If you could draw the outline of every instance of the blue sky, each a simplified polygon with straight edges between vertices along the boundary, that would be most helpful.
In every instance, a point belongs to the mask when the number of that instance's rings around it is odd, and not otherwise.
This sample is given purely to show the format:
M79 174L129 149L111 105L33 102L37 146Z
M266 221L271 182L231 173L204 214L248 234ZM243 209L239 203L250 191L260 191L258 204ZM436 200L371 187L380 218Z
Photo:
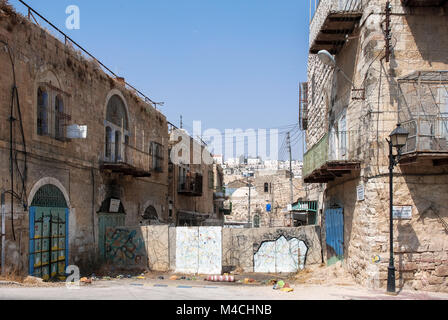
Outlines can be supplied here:
M235 128L249 129L282 127L298 122L298 82L306 80L309 12L307 0L147 0L122 1L114 0L26 0L29 4L113 70L154 100L166 102L161 110L173 124L178 125L181 114L186 129L191 130L193 120L201 120L203 129L216 128L221 130ZM65 29L66 7L75 4L81 9L81 30L69 30ZM301 158L301 141L296 137L293 148L293 158ZM22 13L24 7L16 0L9 0ZM283 139L281 135L279 145Z

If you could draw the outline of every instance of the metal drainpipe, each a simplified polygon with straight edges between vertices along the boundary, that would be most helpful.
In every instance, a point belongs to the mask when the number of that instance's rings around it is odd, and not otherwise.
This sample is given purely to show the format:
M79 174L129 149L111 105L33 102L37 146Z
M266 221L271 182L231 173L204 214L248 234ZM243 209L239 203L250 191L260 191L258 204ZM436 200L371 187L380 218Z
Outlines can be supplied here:
M1 232L2 241L1 250L1 263L2 275L5 275L6 272L5 267L5 193L1 193L1 219L2 223Z

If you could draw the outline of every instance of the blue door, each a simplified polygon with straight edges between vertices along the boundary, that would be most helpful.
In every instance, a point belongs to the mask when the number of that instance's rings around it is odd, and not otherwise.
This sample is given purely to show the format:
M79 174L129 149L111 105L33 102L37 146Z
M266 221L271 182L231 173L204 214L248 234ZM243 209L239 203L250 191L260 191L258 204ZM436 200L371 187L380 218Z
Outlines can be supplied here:
M326 236L327 258L327 262L329 266L339 261L343 260L344 252L344 225L343 208L337 208L335 209L327 209L325 212Z

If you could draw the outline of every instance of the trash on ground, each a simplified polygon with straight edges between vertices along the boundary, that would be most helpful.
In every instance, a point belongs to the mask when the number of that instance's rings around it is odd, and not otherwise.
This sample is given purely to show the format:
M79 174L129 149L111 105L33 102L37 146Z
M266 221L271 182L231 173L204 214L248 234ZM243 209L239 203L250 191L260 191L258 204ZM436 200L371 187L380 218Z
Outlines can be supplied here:
M80 282L88 284L91 284L92 282L92 280L86 277L82 277L80 280Z
M255 283L255 280L251 278L245 278L243 281L244 284L248 284Z
M292 292L295 290L292 288L287 287L285 288L281 288L280 291L285 292Z

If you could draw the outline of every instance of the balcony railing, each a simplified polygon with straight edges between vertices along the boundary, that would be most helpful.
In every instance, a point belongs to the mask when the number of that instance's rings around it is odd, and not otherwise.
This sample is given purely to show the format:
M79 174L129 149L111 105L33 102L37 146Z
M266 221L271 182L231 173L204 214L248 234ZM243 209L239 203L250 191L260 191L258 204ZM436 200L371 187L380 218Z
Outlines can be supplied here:
M291 211L310 212L317 212L318 206L318 205L317 201L298 201L298 202L292 205L292 209Z
M413 120L407 121L402 123L402 126L408 130L409 134L407 143L402 150L402 154L418 152L448 152L448 115L444 117L429 116L423 117L419 117Z
M178 193L181 194L193 196L202 196L203 190L203 177L201 174L197 173L195 174L190 175L192 176L180 176L179 182L178 185Z
M114 172L137 177L147 177L151 176L151 165L152 163L150 154L137 149L125 143L111 143L105 146L105 151L102 159L101 168L104 170L108 170Z
M360 161L356 159L355 155L357 147L361 145L360 136L358 131L349 131L335 132L328 133L315 145L305 153L304 157L303 174L305 183L325 183L343 175L351 172L360 168Z
M309 40L310 52L314 54L321 50L327 50L333 54L337 54L346 41L346 35L350 35L354 30L362 15L367 0L320 0L314 13L310 27L310 38Z
M428 157L434 159L443 158L448 159L448 71L417 71L399 80L399 84L401 95L399 101L399 121L403 127L407 129L409 133L408 139L406 144L401 151L403 155L401 163L410 162L421 156Z

